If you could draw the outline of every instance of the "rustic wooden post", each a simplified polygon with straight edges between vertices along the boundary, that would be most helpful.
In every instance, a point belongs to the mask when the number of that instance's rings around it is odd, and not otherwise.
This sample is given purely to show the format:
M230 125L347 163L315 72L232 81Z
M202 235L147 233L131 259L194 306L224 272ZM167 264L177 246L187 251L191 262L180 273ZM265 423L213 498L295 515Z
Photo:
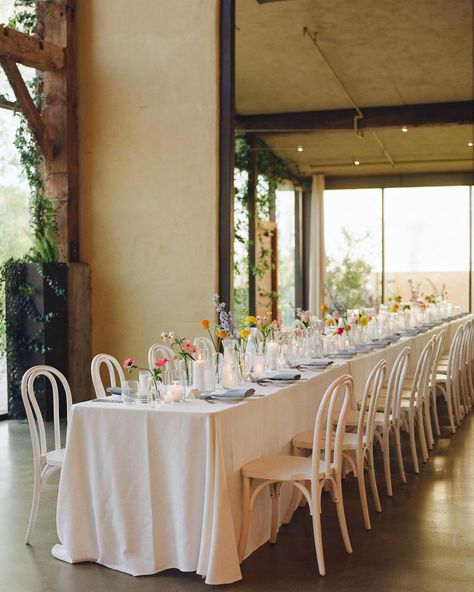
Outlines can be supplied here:
M78 160L76 111L77 107L76 67L75 50L75 0L57 0L52 4L39 4L40 36L46 41L64 48L66 68L44 72L44 96L42 112L43 120L54 141L54 159L45 159L45 173L46 195L57 204L57 218L60 242L63 257L70 262L79 262L78 191Z

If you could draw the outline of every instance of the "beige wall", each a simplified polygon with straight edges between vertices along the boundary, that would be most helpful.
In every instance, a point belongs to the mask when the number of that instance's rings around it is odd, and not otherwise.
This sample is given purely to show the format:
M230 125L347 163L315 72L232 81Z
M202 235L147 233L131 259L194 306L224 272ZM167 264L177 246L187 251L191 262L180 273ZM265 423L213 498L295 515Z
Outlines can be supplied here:
M218 82L217 71L218 17L216 0L142 0L135 2L120 0L80 0L77 8L79 113L81 259L92 267L93 354L104 350L121 358L135 354L145 364L147 347L159 339L160 331L171 329L181 335L195 336L200 333L199 319L212 314L211 297L217 286L217 202Z

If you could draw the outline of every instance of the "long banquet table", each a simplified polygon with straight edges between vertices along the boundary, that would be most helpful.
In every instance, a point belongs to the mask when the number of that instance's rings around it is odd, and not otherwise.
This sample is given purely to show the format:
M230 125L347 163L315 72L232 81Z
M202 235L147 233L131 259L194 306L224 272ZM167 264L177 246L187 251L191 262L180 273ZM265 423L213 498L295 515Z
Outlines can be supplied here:
M57 531L62 544L54 546L52 552L55 557L72 563L90 561L133 575L147 575L174 568L184 571L194 571L203 576L207 584L226 584L242 579L237 550L240 527L241 495L240 467L247 462L262 455L291 453L291 438L300 431L313 428L315 415L325 389L337 376L352 372L359 397L368 372L379 359L386 358L391 364L401 347L409 344L417 353L433 332L441 329L436 328L426 333L402 340L386 348L337 363L324 372L302 374L305 379L288 387L257 387L257 393L264 396L233 405L218 402L212 405L200 400L152 408L142 405L127 406L96 401L73 405L70 417L65 457L60 480L57 510ZM246 556L268 540L270 531L270 499L262 495L257 500L252 516ZM289 504L291 490L283 486L281 498L281 517ZM455 330L466 318L446 324L448 331L447 347Z

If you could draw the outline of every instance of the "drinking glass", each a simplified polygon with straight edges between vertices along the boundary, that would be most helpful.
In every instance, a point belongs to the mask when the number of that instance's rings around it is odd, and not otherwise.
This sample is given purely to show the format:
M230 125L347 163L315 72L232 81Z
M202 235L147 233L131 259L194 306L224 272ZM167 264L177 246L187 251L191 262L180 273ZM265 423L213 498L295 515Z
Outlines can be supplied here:
M133 404L139 402L140 398L139 382L136 380L130 380L122 382L122 400L124 404Z

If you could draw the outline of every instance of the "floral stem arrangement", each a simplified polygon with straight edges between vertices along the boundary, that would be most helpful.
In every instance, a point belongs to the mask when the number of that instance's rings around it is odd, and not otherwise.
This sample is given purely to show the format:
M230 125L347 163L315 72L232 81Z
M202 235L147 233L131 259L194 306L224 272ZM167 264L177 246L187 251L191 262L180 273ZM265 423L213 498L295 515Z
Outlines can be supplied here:
M300 308L296 308L296 315L298 320L303 324L305 328L309 328L311 325L311 314L310 310L304 310Z
M150 374L155 387L158 391L158 383L163 381L162 373L166 365L169 361L167 358L163 358L155 362L152 369L138 366L137 362L135 357L128 357L123 363L123 368L130 373L134 370L148 371Z
M194 357L198 350L189 338L181 338L175 335L173 331L161 333L161 340L165 343L169 344L175 353L176 359L182 360L183 362L186 384L190 385L191 381L190 368L188 362L194 361Z

